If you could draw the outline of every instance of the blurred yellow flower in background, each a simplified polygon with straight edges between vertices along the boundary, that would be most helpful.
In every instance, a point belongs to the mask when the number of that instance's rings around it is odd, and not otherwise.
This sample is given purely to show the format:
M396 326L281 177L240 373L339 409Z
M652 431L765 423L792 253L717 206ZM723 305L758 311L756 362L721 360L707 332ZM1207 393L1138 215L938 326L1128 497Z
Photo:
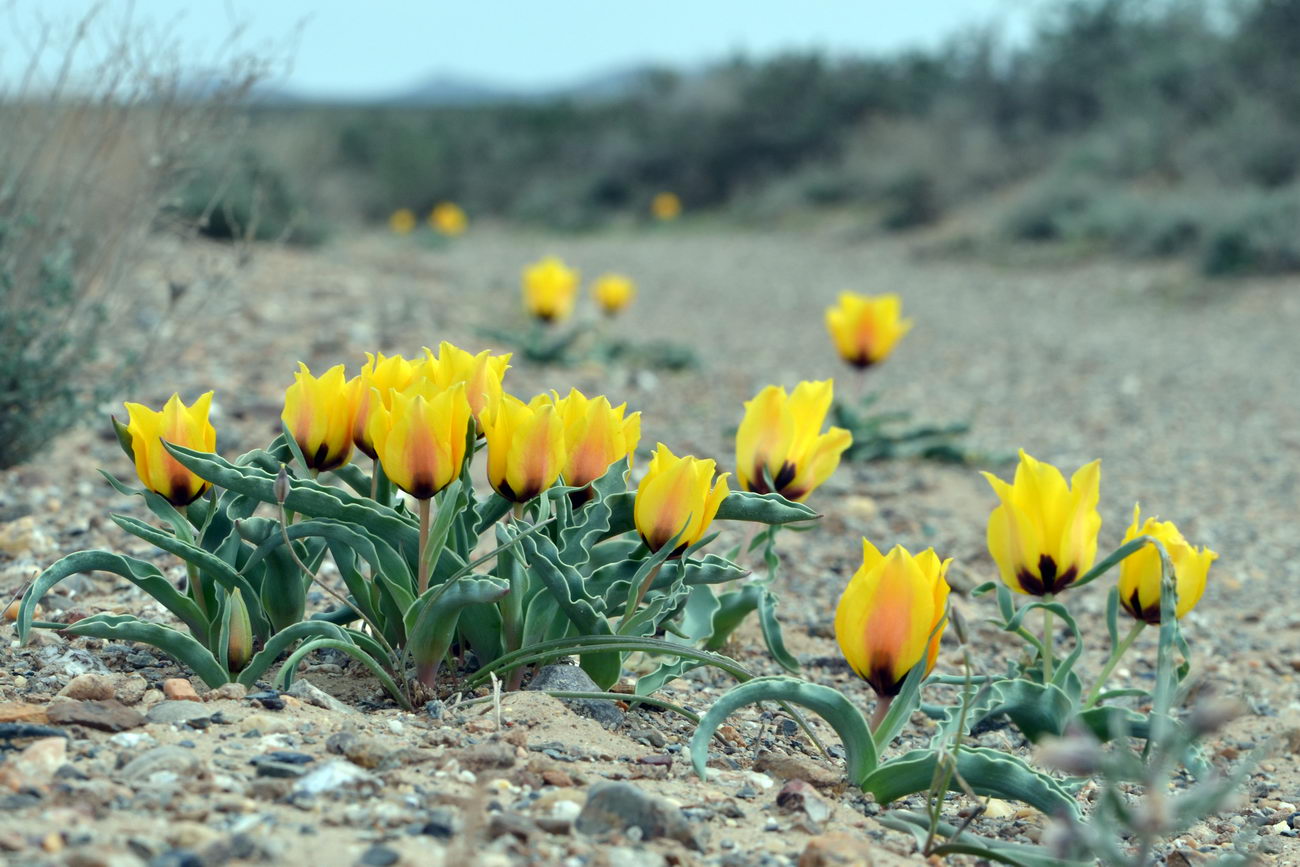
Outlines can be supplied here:
M846 291L840 293L837 304L826 309L827 328L841 357L855 367L864 368L883 360L890 354L897 343L912 328L912 320L901 318L901 299L895 294L872 296Z
M656 194L653 198L651 204L651 211L654 217L661 221L670 221L675 219L682 213L682 203L680 199L675 193L664 191Z
M547 323L566 319L572 312L578 291L580 275L576 270L569 268L559 257L549 256L524 268L522 276L523 299L526 310L535 317Z
M460 236L467 228L468 222L466 213L460 206L453 202L441 202L432 209L428 219L430 227L440 234L450 237Z
M412 232L417 224L416 216L413 211L407 208L402 208L393 212L389 218L389 227L392 232L399 235L406 235Z
M624 275L615 273L607 273L596 279L591 288L592 295L603 313L607 315L615 315L630 305L636 296L636 285L630 278Z

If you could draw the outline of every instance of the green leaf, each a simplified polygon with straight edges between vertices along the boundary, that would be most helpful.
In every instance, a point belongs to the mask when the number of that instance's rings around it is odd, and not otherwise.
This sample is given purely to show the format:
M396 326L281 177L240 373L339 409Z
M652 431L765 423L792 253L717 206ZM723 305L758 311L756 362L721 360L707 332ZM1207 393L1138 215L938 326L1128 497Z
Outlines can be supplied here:
M1080 811L1075 800L1056 780L1029 767L1023 760L1006 753L986 748L961 747L957 754L957 771L976 794L1023 801L1049 816L1066 815L1077 819ZM879 803L886 804L910 794L929 790L935 777L937 753L931 750L914 750L875 769L863 782L862 788L873 795ZM950 790L962 791L955 776L950 782Z
M298 663L309 654L318 650L333 649L347 654L365 665L395 700L406 710L412 710L410 702L381 663L368 652L349 640L318 638L305 643L292 653L280 668L275 680L279 688L287 691L291 686Z
M752 582L723 594L719 599L719 608L714 618L711 638L704 644L707 650L716 650L724 646L730 636L749 614L757 609L760 599L766 588L758 582Z
M62 630L67 634L118 641L122 640L139 642L156 648L190 669L207 685L214 688L229 682L231 678L225 667L208 648L189 635L159 624L141 620L131 615L101 613L82 619Z
M1108 705L1102 705L1085 710L1077 715L1077 719L1096 737L1103 743L1130 736L1145 739L1150 735L1150 722L1147 716L1126 708Z
M350 463L331 471L333 476L343 482L359 496L369 498L371 477L355 463Z
M173 528L177 536L187 542L194 542L194 527L174 506L163 497L148 489L136 489L128 486L109 473L101 469L100 473L116 491L125 495L141 497L153 514Z
M289 626L273 635L239 674L237 680L246 686L252 686L276 660L294 644L300 640L317 637L333 638L348 640L347 633L340 627L323 620L306 620Z
M491 578L461 578L449 587L432 587L419 597L405 615L407 648L423 674L438 665L446 655L456 634L457 623L463 609L469 606L491 604L504 597L511 589L507 582Z
M1094 858L1082 861L1060 859L1043 846L1013 843L983 838L964 832L959 834L956 827L940 820L937 824L938 839L947 839L932 850L932 854L968 854L1017 867L1091 867L1095 862ZM913 811L895 810L881 814L876 820L890 829L911 832L919 847L926 845L929 837L931 818L927 815Z
M845 748L848 779L856 785L861 785L876 765L877 758L875 746L868 725L858 709L841 693L829 687L783 676L756 678L734 687L721 696L700 722L690 742L690 754L696 773L703 779L707 778L708 745L714 733L731 713L742 707L764 701L780 701L805 707L825 719L837 733Z
M176 589L154 564L107 551L91 550L74 553L60 559L41 573L24 594L18 613L17 626L20 640L25 642L29 636L35 606L58 582L72 575L97 571L104 571L123 577L151 596L186 625L200 643L207 644L211 627L207 617L192 598Z
M734 520L773 524L787 524L818 519L820 515L804 504L792 502L775 493L761 495L745 491L731 491L720 505L714 520ZM614 536L635 530L633 515L635 493L630 491L610 496L607 501L611 509L610 528L608 536Z
M777 601L775 596L769 588L765 588L759 599L758 611L761 631L769 651L778 664L790 672L797 673L800 668L799 662L785 647L780 625L776 617L775 610Z
M989 687L993 692L991 699L992 705L984 715L983 720L1005 714L1030 742L1036 743L1045 736L1059 736L1064 733L1074 711L1074 704L1066 693L1054 684L1045 685L1020 678L993 682Z

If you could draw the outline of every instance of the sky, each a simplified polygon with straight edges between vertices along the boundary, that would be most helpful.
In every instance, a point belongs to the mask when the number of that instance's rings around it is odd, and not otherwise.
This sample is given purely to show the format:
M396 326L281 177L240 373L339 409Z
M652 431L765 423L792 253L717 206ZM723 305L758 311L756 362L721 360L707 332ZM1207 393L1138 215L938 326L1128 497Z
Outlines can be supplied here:
M454 76L508 89L541 90L645 63L691 68L739 53L760 57L788 49L819 48L835 53L888 52L909 47L934 45L963 28L997 21L1013 39L1028 19L1026 0L660 0L649 2L581 0L361 0L103 0L105 19L120 22L128 8L135 21L175 39L191 57L212 58L224 51L234 31L240 48L277 57L286 73L278 84L303 95L359 98L401 90L431 76ZM87 0L0 0L0 30L16 23L30 38L36 16L65 26L95 4ZM0 47L0 74L13 74L24 40L8 41L10 50Z

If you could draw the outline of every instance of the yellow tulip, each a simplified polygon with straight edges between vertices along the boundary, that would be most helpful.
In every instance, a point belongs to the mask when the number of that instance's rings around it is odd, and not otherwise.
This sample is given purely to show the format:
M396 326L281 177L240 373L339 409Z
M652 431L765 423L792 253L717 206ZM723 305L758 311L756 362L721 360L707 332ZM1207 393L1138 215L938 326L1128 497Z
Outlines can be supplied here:
M841 292L836 306L828 307L826 311L827 327L841 357L855 367L864 368L883 360L890 354L897 343L912 328L912 320L901 318L901 301L898 295L869 296L851 292Z
M1123 540L1125 544L1142 535L1158 539L1167 550L1174 568L1177 593L1175 616L1180 619L1195 607L1204 592L1211 563L1219 556L1207 547L1197 550L1190 545L1172 522L1160 522L1150 516L1141 523L1139 506L1135 505L1133 521ZM1122 561L1118 585L1120 601L1127 612L1138 620L1157 625L1161 622L1161 587L1162 571L1159 553L1153 545L1146 545Z
M401 391L411 383L415 375L415 369L411 362L400 356L385 356L381 353L374 355L366 353L367 360L360 373L348 383L349 400L352 417L352 437L354 445L373 460L376 456L376 451L368 431L373 405L391 406L391 395L393 391ZM378 404L371 403L374 395L378 395Z
M604 475L612 464L625 458L633 453L640 438L640 412L635 412L625 416L626 403L613 408L605 395L588 399L576 389L571 389L568 395L562 399L555 395L555 403L564 427L567 457L563 472L565 484L582 488Z
M927 674L934 668L941 636L947 625L947 602L949 590L945 575L952 559L941 561L931 548L914 556L901 546L896 546L885 556L864 538L862 564L850 581L837 605L834 627L838 643L850 667L883 698L897 695L908 673L924 659Z
M729 494L728 473L723 473L714 480L716 465L712 459L701 459L690 456L676 457L664 444L659 443L636 493L634 504L634 522L642 538L651 551L656 551L677 537L675 554L699 541L710 526L722 502Z
M191 407L186 407L176 393L171 396L160 412L140 404L127 402L128 422L126 430L130 437L131 449L137 473L143 485L176 506L185 506L194 501L209 488L209 484L179 463L163 446L163 441L199 451L215 452L216 432L209 420L213 392L209 391L198 398Z
M677 218L682 213L682 203L679 197L674 193L665 191L656 194L653 198L651 204L651 211L654 217L661 221L670 221Z
M434 207L429 216L429 224L434 230L443 235L450 237L458 236L466 230L468 222L466 214L462 208L453 202L441 202Z
M522 278L523 298L525 307L530 314L545 322L563 320L571 314L575 303L579 284L579 273L569 267L558 257L547 257L524 269Z
M988 473L983 474L999 497L1000 503L990 515L987 532L989 550L1000 570L1003 582L1016 592L1040 596L1060 593L1090 569L1094 562L1101 519L1097 509L1100 479L1100 460L1082 466L1073 476L1069 485L1056 467L1036 460L1022 450L1012 485Z
M517 503L528 502L555 483L564 466L566 457L564 424L550 395L539 395L527 404L510 395L504 395L498 407L485 426L488 454L488 478L492 486L502 497Z
M609 273L603 275L596 280L592 287L592 294L598 305L604 313L611 316L618 313L630 305L636 296L636 285L630 278L620 274Z
M745 403L745 415L737 432L736 443L737 478L744 489L757 493L777 492L792 501L803 501L835 471L842 453L852 444L852 435L842 428L832 427L825 433L820 432L833 398L833 381L826 380L821 382L803 381L789 395L784 388L773 385L765 388L752 400Z
M392 232L399 235L406 235L411 233L414 229L416 225L416 217L413 211L407 208L402 208L393 212L389 218L389 227Z
M441 389L447 389L458 383L465 383L467 398L476 421L482 430L484 413L492 414L502 397L502 382L512 354L492 355L486 350L474 355L444 340L439 346L437 356L426 346L424 350L426 358L417 368L417 375L432 382Z
M316 471L334 470L346 464L350 459L353 441L351 394L342 365L335 365L319 378L313 377L306 365L300 362L294 384L287 389L281 418L298 445L309 468Z
M368 431L385 474L400 488L415 498L425 500L433 497L459 476L465 458L467 436L472 416L463 383L442 391L426 382L416 382L403 391L392 391L391 407L385 409L376 393Z

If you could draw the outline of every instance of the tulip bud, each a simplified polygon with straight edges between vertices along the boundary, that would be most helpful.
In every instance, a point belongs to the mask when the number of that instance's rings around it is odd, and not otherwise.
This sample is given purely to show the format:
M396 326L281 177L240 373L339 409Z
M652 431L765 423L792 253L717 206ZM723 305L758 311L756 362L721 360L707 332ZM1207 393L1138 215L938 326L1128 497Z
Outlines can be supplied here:
M352 403L343 365L335 365L319 378L312 376L306 365L300 362L294 384L286 389L282 421L299 446L308 468L319 472L337 469L349 461L352 448Z
M551 322L565 319L571 314L577 295L579 279L578 272L567 267L563 261L556 257L547 257L524 269L522 281L524 306L528 312L544 322Z
M488 480L502 497L517 503L527 502L555 483L564 466L566 457L564 424L551 395L538 395L528 404L506 394L485 429L488 451Z
M273 492L278 504L283 506L285 503L290 492L290 481L286 466L282 464L279 469L277 476L273 485Z
M427 381L418 381L401 392L394 392L391 397L391 409L385 409L376 398L368 432L375 445L379 461L385 473L393 483L417 499L430 499L459 476L465 459L471 414L463 382L442 391Z
M822 426L833 399L833 384L831 379L819 382L801 382L788 396L784 388L770 385L745 404L745 415L737 432L736 443L737 478L744 489L757 493L777 492L792 501L803 501L835 471L842 454L852 443L852 435L845 429L834 427L821 434Z
M676 538L674 556L699 541L710 526L722 502L729 493L727 479L730 473L723 473L714 480L716 465L714 461L690 456L676 457L664 444L659 443L636 493L634 504L634 522L644 542L651 551L657 551Z
M384 407L391 407L391 392L404 390L417 375L413 364L400 356L385 357L382 353L374 354L366 353L367 361L358 375L348 382L348 401L352 418L351 433L353 444L373 460L376 456L375 448L368 434L368 426L374 404L372 398L376 394Z
M248 609L242 598L241 592L237 587L228 597L227 621L228 625L227 659L229 672L241 672L251 660L254 654L254 636Z
M483 431L485 416L492 416L501 400L503 377L509 366L511 354L492 355L486 350L474 355L444 340L439 346L437 357L428 347L424 348L426 359L414 368L416 377L426 379L441 389L448 389L459 383L465 383L466 395L479 431Z
M588 399L575 388L564 398L553 397L564 428L567 458L563 471L564 484L582 488L603 476L611 465L633 454L640 437L640 412L635 412L625 417L626 403L613 408L605 395Z
M1079 468L1068 485L1057 467L1036 460L1022 450L1013 483L1009 484L987 472L983 474L999 497L1000 503L990 515L987 532L989 551L998 566L1004 583L1017 593L1041 596L1063 591L1090 569L1094 562L1101 519L1097 509L1099 498L1100 461L1094 461Z
M215 452L216 434L209 418L213 392L209 391L198 398L192 406L186 407L174 393L160 413L137 403L126 403L129 421L124 433L130 438L129 450L134 460L138 476L147 488L162 496L175 506L185 506L197 499L210 485L181 464L164 448L163 441L199 451Z
M620 312L631 304L636 295L636 287L634 282L624 275L609 273L601 276L593 283L591 293L603 313L612 316Z
M862 369L884 360L893 350L896 344L912 328L912 320L901 318L901 299L895 294L871 296L850 292L841 292L836 306L826 308L827 328L841 357L853 366Z
M399 235L406 235L413 231L416 225L416 217L413 211L407 208L400 208L392 213L389 218L389 226L391 231Z
M1143 535L1159 540L1164 546L1173 564L1177 591L1175 616L1180 619L1196 605L1204 592L1211 563L1218 557L1217 553L1207 548L1197 550L1190 545L1172 522L1160 522L1150 517L1141 523L1140 507L1135 504L1133 521L1123 540L1125 544ZM1121 561L1118 586L1120 601L1126 611L1136 619L1158 625L1161 621L1161 588L1163 572L1159 553L1155 546L1148 544Z
M926 674L933 669L946 622L949 589L945 576L952 559L941 561L931 548L914 556L899 545L883 556L869 541L863 539L863 562L848 584L836 607L835 630L838 643L850 667L882 697L896 696L909 672L924 660Z
M681 213L683 207L680 198L675 193L664 191L656 194L651 201L651 212L656 219L662 221L670 221L676 219Z

